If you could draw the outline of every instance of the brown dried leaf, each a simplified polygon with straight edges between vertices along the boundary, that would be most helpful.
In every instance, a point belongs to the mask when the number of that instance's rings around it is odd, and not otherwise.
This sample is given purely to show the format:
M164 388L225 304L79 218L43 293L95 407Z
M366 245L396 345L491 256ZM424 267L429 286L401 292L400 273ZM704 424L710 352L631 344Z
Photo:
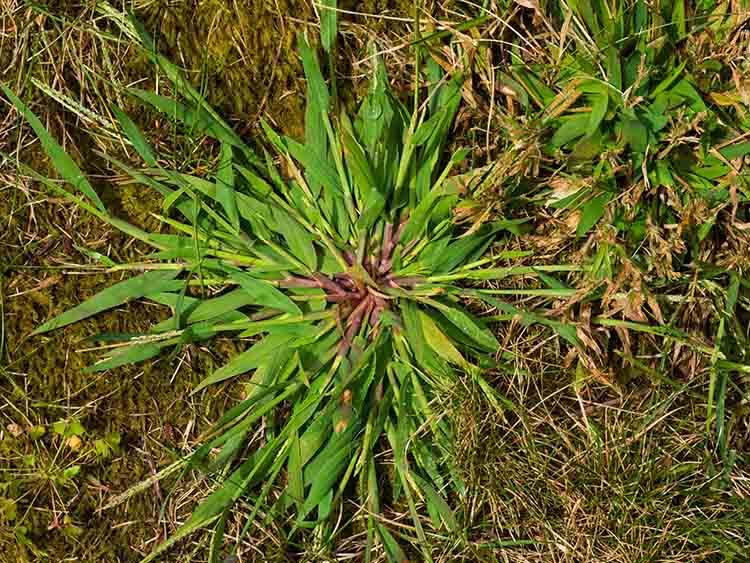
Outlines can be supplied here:
M651 310L653 314L657 320L662 326L665 322L659 305L655 298L651 295L647 296L647 301Z
M632 357L632 352L630 336L630 331L625 328L620 326L616 326L615 329L622 343L624 355L628 357Z
M535 0L515 0L516 3L524 7L535 10L536 12L540 11L539 5L537 1Z

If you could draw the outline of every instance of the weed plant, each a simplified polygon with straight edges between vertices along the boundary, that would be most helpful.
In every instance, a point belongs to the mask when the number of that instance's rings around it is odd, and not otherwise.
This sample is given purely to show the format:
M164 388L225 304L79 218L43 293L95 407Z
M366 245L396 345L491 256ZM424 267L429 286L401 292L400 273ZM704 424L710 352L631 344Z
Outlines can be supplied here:
M36 334L46 333L139 298L170 307L174 314L144 334L101 334L91 337L105 352L89 370L100 371L146 360L222 334L247 341L246 349L203 380L194 391L246 375L244 400L226 412L203 437L204 446L159 474L161 478L187 465L221 476L221 483L173 536L143 560L152 561L175 542L201 528L215 526L215 550L222 545L225 524L233 504L253 492L253 506L245 531L257 518L294 513L293 529L310 527L323 536L330 531L329 523L352 511L347 501L353 496L368 536L367 554L378 541L392 561L405 561L403 549L378 517L383 502L405 502L412 516L416 542L429 560L428 542L415 504L425 503L434 527L458 534L459 528L445 497L465 491L461 478L447 455L454 439L449 423L430 406L435 396L450 389L460 376L473 379L497 410L508 404L482 377L481 368L497 365L498 343L492 331L466 307L467 298L516 312L514 308L493 298L492 291L462 287L468 282L569 269L557 266L515 269L500 265L516 253L493 253L493 244L507 233L518 233L522 221L487 221L470 228L458 225L453 211L468 183L483 181L480 171L452 176L469 151L447 154L445 149L461 99L462 74L448 75L429 57L417 71L412 109L392 94L382 61L377 61L368 94L353 119L338 102L333 71L327 84L315 50L301 37L300 52L307 79L306 133L303 142L280 136L264 123L266 137L275 154L248 146L164 57L158 54L150 37L136 21L129 29L182 95L181 102L136 88L128 93L192 130L213 137L220 153L216 170L207 178L168 169L134 123L119 107L113 107L123 134L147 166L139 170L102 153L114 166L163 197L162 221L172 233L146 232L110 214L81 170L19 98L6 85L1 88L33 128L62 179L75 191L35 174L46 186L155 250L142 263L118 265L111 269L139 272L37 328ZM322 14L320 43L331 68L336 31L335 10ZM261 446L247 452L248 440L260 428L264 438ZM393 471L382 471L381 452L391 449ZM148 481L112 503L118 503L152 482ZM427 96L421 100L419 81L428 82Z

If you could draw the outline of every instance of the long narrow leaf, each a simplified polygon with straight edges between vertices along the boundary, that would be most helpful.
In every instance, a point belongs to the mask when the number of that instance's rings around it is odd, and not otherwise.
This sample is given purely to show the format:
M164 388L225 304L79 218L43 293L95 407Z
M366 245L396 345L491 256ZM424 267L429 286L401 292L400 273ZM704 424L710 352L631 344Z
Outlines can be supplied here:
M35 114L4 84L0 83L0 88L11 101L19 112L28 122L40 140L43 148L61 177L89 198L101 212L106 212L105 206L79 167L50 134Z
M100 292L83 303L48 321L36 329L33 334L39 334L53 330L84 319L132 300L140 298L151 293L157 293L174 287L173 279L179 274L180 269L150 271L116 284Z
M235 193L235 181L234 177L232 147L224 142L221 148L221 153L219 165L216 175L216 198L222 206L236 232L239 232L239 218Z

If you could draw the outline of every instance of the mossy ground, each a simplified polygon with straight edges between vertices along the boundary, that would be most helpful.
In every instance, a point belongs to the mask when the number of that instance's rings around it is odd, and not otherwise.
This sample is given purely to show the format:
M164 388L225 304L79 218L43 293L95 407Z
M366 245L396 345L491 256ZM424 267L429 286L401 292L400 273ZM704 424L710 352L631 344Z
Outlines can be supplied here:
M154 362L93 376L82 371L93 360L83 339L96 333L140 331L168 312L138 302L45 336L29 336L35 327L114 281L83 248L122 262L135 260L145 249L10 170L0 170L0 271L2 290L3 345L0 355L0 561L132 562L172 531L211 484L196 479L170 492L168 481L114 509L98 513L110 495L127 489L190 448L192 441L241 390L228 387L190 396L194 384L234 349L234 342L221 341ZM513 413L495 414L470 385L444 400L463 437L456 446L472 495L460 512L470 543L435 536L435 559L447 561L694 561L745 560L750 526L746 467L722 465L705 433L706 370L693 365L691 351L662 339L633 336L635 355L653 355L670 364L667 379L649 367L622 369L614 336L606 343L618 392L606 381L586 382L583 391L550 335L514 321L498 327L500 340L517 359L515 372L494 375L494 382L519 408ZM13 0L1 7L0 79L14 87L93 178L108 207L133 222L154 230L159 203L139 186L117 184L96 150L127 158L124 150L101 132L91 137L92 122L41 93L29 79L68 93L83 106L107 116L106 105L116 98L177 167L200 168L216 156L212 146L178 136L160 117L118 96L108 81L164 88L151 65L126 42L110 42L91 2L43 1L35 7ZM289 135L303 134L305 85L295 47L297 33L316 35L313 6L305 0L138 0L131 5L169 57L186 68L194 82L246 138L253 139L261 114ZM343 27L340 72L356 92L368 67L362 61L370 38L383 47L400 44L409 32L405 23L371 18L352 18ZM478 145L477 161L498 153L509 136L507 124L488 119L487 76L477 73L465 95L475 114L463 113L458 122L463 135ZM569 225L539 211L537 235L525 241L550 261L559 247L578 257L588 252ZM48 167L34 136L10 113L0 120L0 148L41 171ZM711 336L721 315L705 287L689 286L692 302L673 313L684 329ZM743 460L750 448L747 375L738 374L731 388L730 448ZM290 560L282 534L273 523L251 540L250 560ZM341 1L341 9L409 17L414 9L412 0ZM168 561L205 561L205 542L201 538L170 553ZM52 428L56 420L79 421L85 431L78 446ZM121 443L107 456L97 451L96 444L115 432ZM334 554L360 553L358 539L343 539ZM387 60L396 75L409 73L403 56ZM515 4L507 10L518 24L534 24ZM593 242L594 250L611 242L604 231ZM585 319L584 308L565 313ZM67 478L64 472L77 465L81 471ZM447 14L461 3L443 4ZM715 246L728 252L725 240Z
M143 250L137 244L8 170L2 170L0 264L4 348L0 361L0 411L2 415L0 472L0 562L57 561L72 557L80 561L133 562L170 528L175 518L173 500L165 504L166 514L159 514L167 490L136 496L121 508L97 513L110 493L123 491L179 455L228 400L227 390L191 399L190 391L221 357L236 351L230 341L204 350L191 349L174 358L101 376L84 372L94 355L81 352L85 337L104 332L142 331L167 312L135 303L41 338L29 335L40 322L76 305L113 281L82 248L105 255L118 263L136 260ZM310 14L309 5L301 2L247 2L236 12L233 3L212 1L175 7L175 2L135 5L136 12L167 52L203 79L211 101L229 113L246 135L262 113L290 132L300 131L303 121L300 70L294 49L297 34ZM119 83L154 78L154 68L131 48L114 46L100 35L109 30L97 24L92 3L47 2L35 8L12 2L3 6L4 37L0 54L1 80L14 86L89 174L101 173L103 162L96 149L123 156L122 150L104 137L94 140L82 131L80 117L50 100L29 83L32 78L61 91L78 93L80 104L104 115L113 92L101 79L110 64ZM118 215L149 229L159 225L150 214L161 209L140 187L101 180L94 182L104 202ZM175 139L170 129L153 114L125 101L124 106L155 139L171 145L175 158L197 164L212 151ZM13 153L21 140L18 158L39 170L49 170L40 145L8 114L0 139L3 150ZM55 421L76 419L83 427L82 444L74 449L50 429ZM120 434L120 447L107 458L96 453L94 443L111 433ZM82 468L73 478L61 479L62 472L75 465ZM299 21L287 23L285 14L295 13ZM33 429L46 429L39 438ZM190 503L178 512L183 516Z

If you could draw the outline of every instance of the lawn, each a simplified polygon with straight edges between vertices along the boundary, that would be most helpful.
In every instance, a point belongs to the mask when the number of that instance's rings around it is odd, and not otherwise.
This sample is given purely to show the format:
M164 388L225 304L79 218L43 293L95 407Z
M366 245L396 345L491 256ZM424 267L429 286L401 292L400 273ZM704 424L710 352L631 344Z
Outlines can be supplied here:
M0 561L169 562L322 561L684 562L750 560L750 5L746 0L487 0L483 1L125 0L118 2L5 0L0 6L0 400Z

